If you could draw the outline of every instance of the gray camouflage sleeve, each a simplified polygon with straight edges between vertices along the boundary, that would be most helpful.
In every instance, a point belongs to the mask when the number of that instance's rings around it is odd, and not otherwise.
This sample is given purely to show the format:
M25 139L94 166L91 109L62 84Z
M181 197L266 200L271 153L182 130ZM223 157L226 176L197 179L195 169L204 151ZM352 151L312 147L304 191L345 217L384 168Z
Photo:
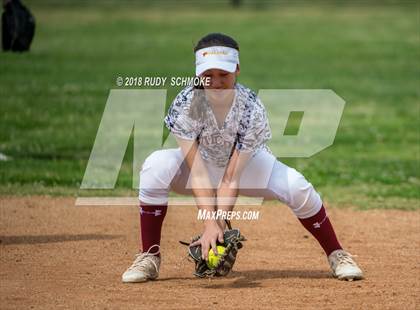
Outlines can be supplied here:
M255 103L246 110L244 114L239 127L238 136L238 142L236 146L239 151L247 152L251 152L259 148L267 142L272 137L267 115L265 108L262 103L258 98Z
M193 91L192 87L188 87L184 89L177 95L172 103L164 120L165 125L173 135L180 138L189 140L193 140L197 138L201 131L201 126L200 122L192 119L189 114L192 99L193 95Z

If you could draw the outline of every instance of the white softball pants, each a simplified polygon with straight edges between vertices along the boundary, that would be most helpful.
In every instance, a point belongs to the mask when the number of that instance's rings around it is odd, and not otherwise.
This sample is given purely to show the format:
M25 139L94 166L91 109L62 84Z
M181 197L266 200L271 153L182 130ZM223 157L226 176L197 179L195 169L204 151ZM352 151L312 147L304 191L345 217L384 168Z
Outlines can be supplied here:
M278 200L288 205L294 214L299 218L303 219L313 216L321 209L322 203L320 196L309 182L300 173L277 160L271 153L262 150L249 160L241 175L239 190L239 195L251 197L261 197L267 200ZM171 190L177 193L185 195L192 195L190 183L190 171L184 159L181 149L165 149L156 151L147 157L140 172L140 179L139 200L147 204L164 205L168 203L168 197ZM214 167L206 164L210 179L215 189L224 175L224 168Z

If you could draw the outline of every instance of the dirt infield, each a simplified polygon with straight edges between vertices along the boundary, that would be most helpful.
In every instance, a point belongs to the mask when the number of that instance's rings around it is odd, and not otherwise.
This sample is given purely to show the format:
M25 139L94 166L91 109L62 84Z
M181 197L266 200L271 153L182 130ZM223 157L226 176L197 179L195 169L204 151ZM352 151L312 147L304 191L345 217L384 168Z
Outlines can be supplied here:
M363 211L328 209L340 239L350 252L358 255L357 260L366 273L366 281L342 282L331 278L325 257L316 243L306 232L286 207L270 205L252 209L260 211L260 219L256 221L235 221L248 239L238 258L234 272L226 278L208 279L197 279L192 276L192 264L183 259L186 249L177 242L180 238L187 239L200 231L201 225L196 219L195 207L173 207L169 209L164 225L162 248L163 263L159 280L142 284L121 284L121 274L131 263L138 245L138 212L136 207L76 207L72 198L28 197L24 198L2 197L0 201L0 245L1 267L0 309L75 308L124 309L132 308L145 309L231 308L324 309L346 308L351 309L415 309L420 307L420 270L419 266L420 224L420 212L390 211Z

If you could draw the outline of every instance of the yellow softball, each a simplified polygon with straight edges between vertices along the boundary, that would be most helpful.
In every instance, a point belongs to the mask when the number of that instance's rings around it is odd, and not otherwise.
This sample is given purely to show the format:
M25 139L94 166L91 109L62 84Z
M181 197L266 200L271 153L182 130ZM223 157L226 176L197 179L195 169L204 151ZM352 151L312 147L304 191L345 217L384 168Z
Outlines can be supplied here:
M213 249L210 249L208 256L207 266L211 269L215 268L217 265L220 259L222 253L223 254L225 251L225 247L219 245L217 248L218 255L215 255L214 251L213 253Z

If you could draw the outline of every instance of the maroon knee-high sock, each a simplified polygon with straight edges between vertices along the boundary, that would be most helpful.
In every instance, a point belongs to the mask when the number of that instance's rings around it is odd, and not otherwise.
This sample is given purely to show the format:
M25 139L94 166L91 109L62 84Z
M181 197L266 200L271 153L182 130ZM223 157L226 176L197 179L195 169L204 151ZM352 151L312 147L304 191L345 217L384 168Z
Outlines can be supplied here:
M162 224L167 211L167 205L146 205L140 204L140 220L141 232L142 248L142 252L146 252L154 245L160 245ZM151 251L151 253L156 253L158 249L155 246ZM160 257L160 250L159 253L155 255Z
M331 223L326 213L324 206L322 206L319 212L313 216L308 218L302 219L298 219L302 224L317 240L321 246L324 250L328 257L333 251L339 249L343 249L338 241L335 233Z

